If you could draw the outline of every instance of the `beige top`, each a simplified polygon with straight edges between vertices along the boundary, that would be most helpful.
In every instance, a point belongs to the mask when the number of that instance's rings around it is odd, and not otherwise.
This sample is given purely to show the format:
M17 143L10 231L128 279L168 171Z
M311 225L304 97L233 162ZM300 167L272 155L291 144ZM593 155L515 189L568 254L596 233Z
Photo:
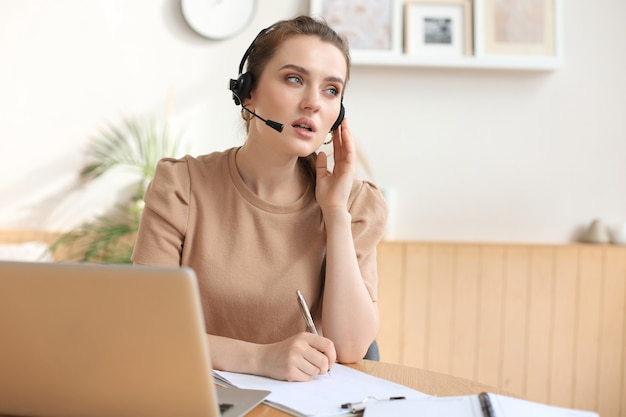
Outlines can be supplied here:
M270 343L282 340L306 329L297 301L296 290L300 289L307 301L321 334L321 304L325 270L325 228L321 210L316 200L313 185L293 204L282 206L274 205L260 199L246 187L236 168L235 157L238 147L198 157L187 156L181 159L164 159L159 162L154 179L146 191L144 209L133 255L133 263L148 265L182 265L191 267L198 277L207 333L260 343ZM348 205L352 220L352 232L359 264L364 281L373 300L377 301L377 285L376 246L383 236L387 213L387 207L379 190L370 182L355 180L350 195Z

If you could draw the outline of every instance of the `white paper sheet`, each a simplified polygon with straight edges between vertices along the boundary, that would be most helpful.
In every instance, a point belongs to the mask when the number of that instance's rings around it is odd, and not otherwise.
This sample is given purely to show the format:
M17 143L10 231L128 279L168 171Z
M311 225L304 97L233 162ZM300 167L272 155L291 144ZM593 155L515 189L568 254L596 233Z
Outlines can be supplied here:
M251 375L219 371L214 371L218 376L225 379L235 386L242 388L268 390L272 392L266 399L268 404L297 416L314 416L319 417L334 416L350 414L350 410L341 408L342 403L359 403L367 397L386 399L392 397L403 396L409 399L429 398L426 394L399 384L370 375L336 363L332 368L332 375L319 376L309 382L287 382ZM377 401L369 400L367 404Z

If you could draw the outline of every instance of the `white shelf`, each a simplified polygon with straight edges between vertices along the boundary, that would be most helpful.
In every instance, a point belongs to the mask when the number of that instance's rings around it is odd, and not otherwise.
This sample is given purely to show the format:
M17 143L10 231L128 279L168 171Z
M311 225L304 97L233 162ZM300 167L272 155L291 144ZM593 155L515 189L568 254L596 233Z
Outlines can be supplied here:
M562 0L554 0L551 21L552 26L551 31L553 47L552 54L543 56L542 51L535 50L533 54L517 54L512 50L502 50L486 52L484 36L488 23L484 18L484 8L487 0L472 0L471 23L473 43L472 48L472 55L456 56L409 55L403 52L403 47L400 40L404 29L400 30L402 19L402 8L407 0L392 0L394 5L394 35L397 39L391 51L352 50L352 63L356 66L386 66L428 68L488 69L503 70L536 71L551 71L557 69L563 65L562 52L562 39L561 32L562 28L561 15Z
M422 57L390 54L386 55L378 54L370 54L360 51L354 51L352 55L352 64L360 66L397 66L410 67L443 68L484 69L532 70L539 71L549 71L557 69L563 64L559 57L520 57L516 56L484 57L469 56L465 57Z

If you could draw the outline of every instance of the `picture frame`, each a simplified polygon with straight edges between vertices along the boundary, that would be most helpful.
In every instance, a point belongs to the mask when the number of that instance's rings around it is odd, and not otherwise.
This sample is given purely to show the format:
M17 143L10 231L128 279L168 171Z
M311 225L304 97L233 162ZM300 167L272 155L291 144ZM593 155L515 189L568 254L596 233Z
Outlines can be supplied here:
M410 56L437 57L460 57L473 55L473 29L472 0L406 0L404 7L405 25L405 34L404 39L405 53Z
M370 56L383 55L402 55L402 0L310 0L310 15L314 17L322 17L337 33L346 38L349 44L352 56L366 55Z
M511 56L525 56L552 57L556 56L557 30L557 0L526 0L522 1L510 0L478 0L476 10L476 25L482 29L476 34L478 54L486 56L502 55Z

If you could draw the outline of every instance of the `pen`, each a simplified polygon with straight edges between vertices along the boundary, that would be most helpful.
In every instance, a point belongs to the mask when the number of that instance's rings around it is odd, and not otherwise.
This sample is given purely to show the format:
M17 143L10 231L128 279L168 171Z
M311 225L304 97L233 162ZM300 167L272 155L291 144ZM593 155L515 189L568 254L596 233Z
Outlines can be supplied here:
M495 417L495 413L494 413L492 405L488 395L486 392L483 392L479 394L479 399L484 417Z
M300 307L301 311L307 327L307 330L311 333L318 335L318 334L309 309L303 296L299 289L297 291L298 300Z
M318 333L311 315L310 311L302 294L299 289L297 291L297 296L301 311L307 327L307 330L311 333L318 335ZM329 370L327 375L331 375Z
M350 409L352 413L356 413L364 411L366 404L369 400L382 401L386 401L403 400L407 398L403 396L394 396L387 398L376 398L370 396L358 402L349 403L345 403L341 405L341 409Z

